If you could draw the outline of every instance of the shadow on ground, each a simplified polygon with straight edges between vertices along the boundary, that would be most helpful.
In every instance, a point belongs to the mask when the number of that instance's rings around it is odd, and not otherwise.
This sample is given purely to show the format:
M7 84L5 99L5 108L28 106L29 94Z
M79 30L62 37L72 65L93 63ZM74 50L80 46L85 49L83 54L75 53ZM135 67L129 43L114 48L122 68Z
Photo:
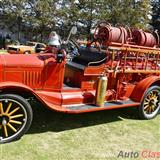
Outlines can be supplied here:
M56 132L64 131L66 130L70 130L83 127L87 127L100 124L107 123L111 123L123 120L124 119L138 119L136 109L134 108L127 108L119 109L104 111L94 112L90 113L76 114L66 114L52 111L47 109L39 103L37 102L32 102L34 117L33 122L31 128L28 133L28 134L41 133L49 131Z

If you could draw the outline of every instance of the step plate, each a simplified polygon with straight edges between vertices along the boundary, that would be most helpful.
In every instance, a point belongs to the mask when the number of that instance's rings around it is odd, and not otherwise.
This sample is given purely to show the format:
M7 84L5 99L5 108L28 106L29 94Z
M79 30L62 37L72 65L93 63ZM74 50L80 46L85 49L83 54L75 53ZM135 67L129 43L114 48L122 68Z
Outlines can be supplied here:
M88 111L105 110L109 109L118 108L129 107L136 106L140 105L140 103L132 101L133 100L127 100L125 101L116 101L106 102L104 105L104 107L99 107L93 104L82 105L76 106L70 106L64 107L68 110L73 111L80 111L78 112Z

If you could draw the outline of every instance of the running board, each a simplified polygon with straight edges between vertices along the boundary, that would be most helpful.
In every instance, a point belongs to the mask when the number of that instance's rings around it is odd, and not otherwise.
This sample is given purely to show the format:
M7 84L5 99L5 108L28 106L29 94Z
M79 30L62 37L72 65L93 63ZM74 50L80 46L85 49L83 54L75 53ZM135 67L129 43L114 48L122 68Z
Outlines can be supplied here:
M118 108L131 107L135 106L135 107L140 105L140 103L132 101L133 100L128 100L124 101L117 101L105 102L104 107L99 107L93 104L85 104L81 105L67 106L66 106L62 108L66 111L64 112L73 113L78 113L91 112L103 110L108 110Z

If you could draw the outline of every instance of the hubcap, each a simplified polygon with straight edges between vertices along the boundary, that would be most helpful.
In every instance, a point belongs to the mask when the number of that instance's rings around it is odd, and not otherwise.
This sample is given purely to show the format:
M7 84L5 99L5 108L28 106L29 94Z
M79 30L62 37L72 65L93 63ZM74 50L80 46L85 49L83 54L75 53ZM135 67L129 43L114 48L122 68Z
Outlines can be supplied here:
M21 132L21 131L24 127L26 123L26 111L23 105L16 101L12 99L3 99L1 100L0 101L0 140L9 139L15 136Z
M155 112L155 111L159 105L159 91L158 90L154 90L150 92L146 97L144 101L144 110L145 114L149 115Z

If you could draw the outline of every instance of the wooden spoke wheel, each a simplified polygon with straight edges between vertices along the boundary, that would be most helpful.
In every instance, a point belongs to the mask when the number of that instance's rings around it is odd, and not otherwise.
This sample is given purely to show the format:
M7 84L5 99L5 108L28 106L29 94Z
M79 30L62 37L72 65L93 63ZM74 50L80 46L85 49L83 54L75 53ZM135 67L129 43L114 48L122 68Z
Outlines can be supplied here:
M139 108L140 118L145 119L151 119L155 117L158 113L158 112L160 109L160 87L158 86L153 86L149 88L148 89L146 92L140 107Z
M26 133L30 126L32 121L33 113L32 115L32 110L30 104L22 97L17 95L7 94L3 94L5 95L0 95L0 143L5 143L13 141L20 138L24 133Z

